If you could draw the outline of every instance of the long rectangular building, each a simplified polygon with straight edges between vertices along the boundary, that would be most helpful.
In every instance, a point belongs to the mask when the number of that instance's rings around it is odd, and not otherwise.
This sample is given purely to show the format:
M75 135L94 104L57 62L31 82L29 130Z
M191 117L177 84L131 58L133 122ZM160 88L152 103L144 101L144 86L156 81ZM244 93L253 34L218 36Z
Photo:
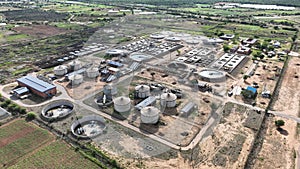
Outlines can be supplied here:
M35 94L44 98L51 97L55 95L56 95L57 91L56 86L52 84L46 82L35 77L31 76L28 75L21 78L17 79L18 85L22 87L27 87L30 91L31 92Z

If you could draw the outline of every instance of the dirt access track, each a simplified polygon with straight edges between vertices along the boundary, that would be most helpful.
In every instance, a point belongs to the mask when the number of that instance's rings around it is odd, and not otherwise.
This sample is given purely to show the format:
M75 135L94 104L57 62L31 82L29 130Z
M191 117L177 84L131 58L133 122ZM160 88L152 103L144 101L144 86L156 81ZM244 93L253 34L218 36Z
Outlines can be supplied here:
M57 35L67 33L68 31L64 29L55 27L56 26L42 25L33 25L31 26L22 26L13 28L13 30L19 33L27 34L28 35L41 38Z

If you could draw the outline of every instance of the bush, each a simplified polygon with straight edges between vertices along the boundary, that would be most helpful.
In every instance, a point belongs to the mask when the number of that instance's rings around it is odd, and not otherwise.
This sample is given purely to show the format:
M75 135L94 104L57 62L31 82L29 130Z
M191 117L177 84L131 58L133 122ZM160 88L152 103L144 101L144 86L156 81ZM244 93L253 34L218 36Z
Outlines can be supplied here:
M283 120L276 120L275 123L275 124L279 129L282 125L283 127L285 123Z
M22 114L26 114L26 112L27 112L25 108L20 108L19 113Z
M26 120L30 120L28 121L35 119L36 117L36 113L34 112L28 112L27 115Z

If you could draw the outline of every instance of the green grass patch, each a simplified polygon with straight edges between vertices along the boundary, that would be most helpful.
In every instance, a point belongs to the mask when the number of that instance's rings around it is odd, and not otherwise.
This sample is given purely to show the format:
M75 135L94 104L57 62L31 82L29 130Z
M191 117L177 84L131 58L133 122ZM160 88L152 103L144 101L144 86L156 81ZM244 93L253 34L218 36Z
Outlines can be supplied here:
M76 152L75 152L73 148L72 148L62 141L56 141L45 147L39 150L32 155L24 159L19 161L14 165L9 169L37 168L78 168L97 169L100 167L94 163L93 162L86 159L87 157L83 156Z
M0 141L6 143L2 148L1 146L0 157L0 165L3 166L4 164L8 164L17 160L21 157L41 146L50 141L53 139L52 135L47 131L29 123L28 123L24 120L19 119L13 122L8 125L1 127L0 132Z
M6 41L11 42L22 40L30 38L30 36L26 34L12 34L14 35L9 35L5 37Z

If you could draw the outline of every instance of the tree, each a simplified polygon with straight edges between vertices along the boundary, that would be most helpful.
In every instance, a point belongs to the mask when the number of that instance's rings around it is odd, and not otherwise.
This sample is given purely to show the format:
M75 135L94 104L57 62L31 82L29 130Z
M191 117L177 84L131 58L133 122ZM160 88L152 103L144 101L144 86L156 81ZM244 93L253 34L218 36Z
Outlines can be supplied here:
M282 120L276 120L275 123L276 127L279 128L282 126L284 126L285 122Z
M150 75L152 76L152 80L154 81L154 77L155 73L153 71Z
M28 112L27 115L26 120L30 121L31 120L35 119L36 117L36 113L34 112Z
M244 75L243 78L244 82L245 81L250 77L248 75Z
M228 52L230 49L231 48L227 45L229 44L224 44L223 47L224 52Z
M248 99L252 99L254 96L254 95L251 91L247 90L243 90L241 93L244 98Z
M264 54L260 51L255 52L253 55L253 56L257 58L257 57L261 59L262 59L264 58Z

